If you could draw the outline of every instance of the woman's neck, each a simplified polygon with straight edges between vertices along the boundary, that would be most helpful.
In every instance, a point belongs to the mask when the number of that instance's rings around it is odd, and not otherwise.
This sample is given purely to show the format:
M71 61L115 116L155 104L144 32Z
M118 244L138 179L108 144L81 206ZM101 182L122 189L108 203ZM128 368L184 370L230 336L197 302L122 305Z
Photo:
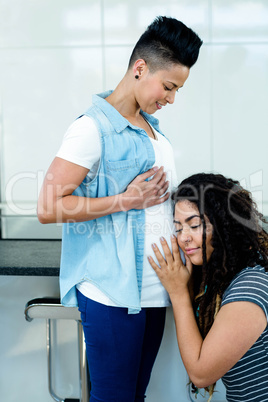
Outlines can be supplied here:
M119 83L115 89L105 100L110 103L121 115L131 122L136 119L140 119L140 108L135 98L134 93L134 86L132 80L130 80L130 75L127 73Z
M116 110L134 126L142 128L147 134L150 138L156 139L154 132L150 125L145 118L141 115L140 111L141 111L140 107L136 100L134 87L135 83L131 74L127 73L124 77L120 82L115 89L106 99Z

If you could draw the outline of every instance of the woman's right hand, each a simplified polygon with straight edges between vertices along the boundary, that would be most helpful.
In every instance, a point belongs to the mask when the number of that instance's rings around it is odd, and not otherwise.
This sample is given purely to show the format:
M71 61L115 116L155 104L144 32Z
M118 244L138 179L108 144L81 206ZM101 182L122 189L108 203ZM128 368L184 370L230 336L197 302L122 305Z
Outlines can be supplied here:
M73 195L73 191L80 185L89 170L83 167L60 158L56 157L51 164L47 173L39 196L38 205L38 218L41 223L70 222L78 222L91 220L117 212L133 209L142 209L154 205L160 204L168 199L169 193L165 194L169 183L165 181L166 176L162 169L154 168L138 176L128 185L127 189L124 193L98 198L92 198ZM154 176L149 182L145 180L152 176Z
M123 209L127 210L132 209L142 209L150 207L156 205L164 203L169 197L170 193L166 192L170 183L166 179L166 174L163 167L159 168L155 167L146 172L137 176L128 186L126 191L122 195L122 203ZM153 177L151 180L147 181L148 178Z

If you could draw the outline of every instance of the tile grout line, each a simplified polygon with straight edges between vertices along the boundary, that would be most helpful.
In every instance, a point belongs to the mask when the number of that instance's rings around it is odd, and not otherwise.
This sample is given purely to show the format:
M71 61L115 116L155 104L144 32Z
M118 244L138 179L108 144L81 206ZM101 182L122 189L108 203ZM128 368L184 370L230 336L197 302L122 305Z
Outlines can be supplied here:
M54 50L63 49L61 50L70 49L85 49L105 47L108 48L125 48L130 47L135 45L134 43L120 44L105 44L104 33L104 27L101 34L101 44L85 45L68 45L48 46L50 45L44 46L0 46L0 51L9 50ZM238 42L224 41L205 41L204 39L203 46L263 46L268 46L268 41L257 41L253 42L245 41Z
M101 37L102 63L102 89L103 91L107 90L106 85L106 61L105 42L105 35L104 16L104 0L101 0Z
M209 107L210 113L210 168L212 172L214 169L214 151L213 122L213 70L213 55L212 48L210 48L209 51L209 55L210 77L210 109ZM213 43L213 31L212 27L213 23L213 10L212 12L213 5L212 0L209 0L209 12L208 10L209 16L209 39L210 43Z
M3 200L4 188L4 142L3 140L4 136L3 134L4 130L4 126L3 121L4 123L3 114L3 99L4 98L0 97L0 204L2 205ZM3 232L2 227L2 206L0 206L0 240L2 237Z

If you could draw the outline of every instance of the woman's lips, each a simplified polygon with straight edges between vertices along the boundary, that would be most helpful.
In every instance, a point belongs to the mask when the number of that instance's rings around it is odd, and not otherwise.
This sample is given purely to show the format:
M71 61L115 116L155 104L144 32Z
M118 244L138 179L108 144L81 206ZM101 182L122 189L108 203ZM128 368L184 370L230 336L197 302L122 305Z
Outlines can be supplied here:
M199 251L199 248L189 248L185 249L185 252L187 255L195 253L198 249Z
M163 105L162 105L157 102L156 101L156 105L159 110L161 109Z

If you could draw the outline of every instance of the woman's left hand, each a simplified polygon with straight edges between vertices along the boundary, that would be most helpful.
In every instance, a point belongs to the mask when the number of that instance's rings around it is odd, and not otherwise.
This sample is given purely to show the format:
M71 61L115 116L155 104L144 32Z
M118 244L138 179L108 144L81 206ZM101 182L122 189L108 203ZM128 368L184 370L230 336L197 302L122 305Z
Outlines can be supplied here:
M188 257L185 256L186 262L185 266L182 261L176 236L171 236L172 254L166 241L162 236L160 239L164 254L164 258L156 244L152 245L153 250L158 262L160 267L156 264L152 257L147 257L150 264L155 271L163 285L171 297L174 294L178 294L186 290L188 293L188 284L192 271L192 265Z

